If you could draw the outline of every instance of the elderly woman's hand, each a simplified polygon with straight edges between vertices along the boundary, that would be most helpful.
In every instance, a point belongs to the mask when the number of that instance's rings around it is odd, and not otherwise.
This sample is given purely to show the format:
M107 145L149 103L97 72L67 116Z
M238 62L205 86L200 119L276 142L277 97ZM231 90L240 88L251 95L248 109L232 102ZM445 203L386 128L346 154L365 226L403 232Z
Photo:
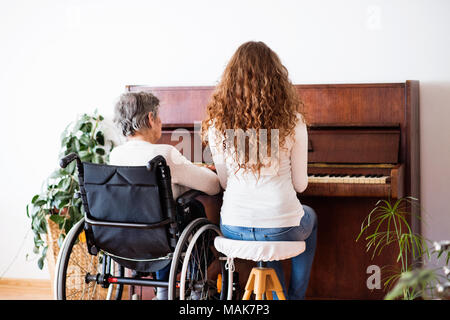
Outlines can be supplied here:
M195 162L194 164L198 166L207 168L215 172L216 170L215 166L214 164L210 164L199 162Z

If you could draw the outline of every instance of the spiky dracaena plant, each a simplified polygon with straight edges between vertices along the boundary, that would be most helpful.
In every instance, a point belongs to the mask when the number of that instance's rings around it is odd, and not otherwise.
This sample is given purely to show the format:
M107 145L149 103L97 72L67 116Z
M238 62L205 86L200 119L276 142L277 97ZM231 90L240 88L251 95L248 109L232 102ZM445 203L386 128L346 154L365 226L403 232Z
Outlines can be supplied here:
M389 289L394 284L398 282L404 274L411 272L415 266L414 262L419 260L426 255L429 259L430 255L426 239L413 231L408 221L408 217L420 219L420 216L415 216L407 209L413 206L418 206L418 200L412 197L405 197L397 200L393 204L387 200L379 200L372 211L368 215L362 223L360 232L356 240L357 242L364 234L369 233L365 236L367 252L372 251L372 260L376 255L380 255L386 247L394 246L398 252L396 261L401 266L382 266L389 275L384 280L384 285L385 289ZM406 300L413 299L423 293L417 288L410 288L406 286L402 290L402 298ZM374 228L374 231L370 233L368 228ZM433 280L429 276L427 280Z

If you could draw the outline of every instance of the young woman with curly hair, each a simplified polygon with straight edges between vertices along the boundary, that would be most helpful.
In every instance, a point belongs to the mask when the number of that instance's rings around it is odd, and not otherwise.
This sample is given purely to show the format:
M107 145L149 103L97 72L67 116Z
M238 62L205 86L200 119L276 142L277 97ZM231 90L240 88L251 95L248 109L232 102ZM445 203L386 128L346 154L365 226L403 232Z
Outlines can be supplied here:
M203 139L208 141L221 186L225 189L221 211L221 229L225 237L241 240L274 241L306 241L306 251L292 259L291 280L287 291L284 282L284 277L281 262L269 263L276 271L284 289L286 297L293 300L304 299L309 279L316 246L317 228L317 218L313 209L300 203L296 195L307 188L307 129L305 120L302 114L302 105L288 76L288 72L275 52L262 42L247 42L240 46L230 60L207 106L207 117L202 123Z

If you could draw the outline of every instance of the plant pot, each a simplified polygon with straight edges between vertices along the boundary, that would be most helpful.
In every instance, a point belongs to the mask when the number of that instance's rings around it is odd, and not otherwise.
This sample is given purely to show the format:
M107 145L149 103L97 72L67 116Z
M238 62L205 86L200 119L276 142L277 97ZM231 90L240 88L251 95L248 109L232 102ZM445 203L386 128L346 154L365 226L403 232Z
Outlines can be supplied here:
M53 285L55 278L55 269L58 255L60 249L58 245L58 239L61 232L58 226L54 221L50 220L49 214L46 218L48 227L47 238L47 242L48 248L46 258L52 284L52 291L53 289Z

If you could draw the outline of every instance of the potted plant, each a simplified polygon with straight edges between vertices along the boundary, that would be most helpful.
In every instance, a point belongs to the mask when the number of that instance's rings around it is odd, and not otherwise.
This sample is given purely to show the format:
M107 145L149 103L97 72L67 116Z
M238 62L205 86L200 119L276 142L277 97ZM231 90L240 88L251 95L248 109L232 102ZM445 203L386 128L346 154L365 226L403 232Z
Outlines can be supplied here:
M422 236L413 232L408 222L411 213L407 211L407 205L417 205L417 199L409 197L399 199L393 204L387 200L379 200L376 204L374 209L370 212L361 225L361 230L355 241L358 241L364 233L373 230L365 237L367 253L372 250L372 260L376 255L380 255L387 246L395 246L398 253L397 261L400 265L400 269L395 266L383 266L384 271L388 271L388 267L394 267L389 271L390 275L385 279L384 284L385 289L389 289L404 273L412 271L414 266L413 261L417 261L422 258L424 254L429 255L429 250L425 240ZM403 299L412 299L415 295L409 290L403 291ZM414 258L412 260L408 257Z
M30 203L26 208L27 215L31 220L31 227L34 234L34 245L33 252L39 256L37 262L39 269L43 268L46 257L49 262L49 270L53 279L53 270L59 250L66 235L72 227L76 223L84 216L81 199L73 197L79 189L76 165L74 161L64 169L58 168L44 181L42 192L33 196ZM74 152L78 154L82 161L102 164L107 162L109 153L114 146L114 139L105 137L105 132L108 132L108 127L105 123L104 118L95 111L93 115L83 114L77 120L69 124L61 135L61 147L59 158Z
M433 243L433 252L438 260L446 254L444 265L440 268L436 268L432 269L428 268L418 268L414 270L402 273L392 290L389 291L385 298L387 300L392 300L403 296L405 291L411 293L411 298L436 299L450 299L450 284L449 280L450 276L450 270L448 266L450 259L450 241L446 241L436 242ZM442 274L438 271L442 270Z
M372 260L376 255L380 255L385 248L389 246L395 246L398 253L397 260L399 267L395 266L382 266L389 276L385 277L384 286L385 290L389 290L385 297L388 300L399 298L405 300L411 300L419 298L433 298L433 294L434 290L439 283L440 276L435 270L423 268L415 264L415 261L425 260L429 260L433 254L437 254L438 259L443 253L442 249L436 249L430 253L429 241L413 231L408 222L408 219L413 214L407 210L408 206L415 206L419 205L417 199L410 197L397 199L393 204L387 200L379 200L376 204L374 209L370 212L361 225L361 230L356 240L357 241L361 238L363 234L368 233L365 238L367 252L372 251ZM446 265L448 265L449 259L448 255Z

